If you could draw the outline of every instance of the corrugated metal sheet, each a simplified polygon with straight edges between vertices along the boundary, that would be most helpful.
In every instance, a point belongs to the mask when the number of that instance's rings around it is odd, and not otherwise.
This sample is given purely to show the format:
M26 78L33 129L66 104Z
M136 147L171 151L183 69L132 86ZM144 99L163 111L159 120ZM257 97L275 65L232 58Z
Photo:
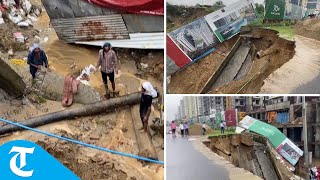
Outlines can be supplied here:
M164 49L164 33L132 33L134 34L129 34L130 38L131 39L121 40L108 40L112 45L113 47L124 48L144 49ZM75 43L78 44L82 44L95 46L99 46L101 47L106 41L107 40L103 41L79 41Z
M72 43L80 41L93 41L100 40L123 39L130 39L129 34L125 24L120 14L113 14L115 15L101 16L92 16L80 18L58 19L53 19L52 24L59 38L69 43Z
M82 17L93 16L105 15L116 14L120 14L120 12L116 10L108 8L102 8L97 6L93 4L88 3L87 1L79 0L42 0L42 2L48 14L51 19L68 18Z
M142 33L149 32L147 33L156 32L163 32L164 30L164 16L156 16L146 15L128 14L124 14L122 15L126 25L129 32L130 33L137 33L137 32Z

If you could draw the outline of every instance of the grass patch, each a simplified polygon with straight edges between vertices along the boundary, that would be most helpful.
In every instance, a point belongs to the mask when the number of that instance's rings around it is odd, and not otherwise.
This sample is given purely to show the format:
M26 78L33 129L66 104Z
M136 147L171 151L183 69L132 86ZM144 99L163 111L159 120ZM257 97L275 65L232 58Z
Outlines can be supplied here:
M251 23L250 22L250 26L260 27L263 28L275 30L279 32L279 36L286 39L292 40L295 35L294 26L294 22L288 21L283 21L275 23L263 23L263 17L260 17Z
M223 134L219 133L221 132L216 132L213 134L208 134L208 138L212 137L216 137L224 135L230 135L239 134L233 131L225 131L225 133Z

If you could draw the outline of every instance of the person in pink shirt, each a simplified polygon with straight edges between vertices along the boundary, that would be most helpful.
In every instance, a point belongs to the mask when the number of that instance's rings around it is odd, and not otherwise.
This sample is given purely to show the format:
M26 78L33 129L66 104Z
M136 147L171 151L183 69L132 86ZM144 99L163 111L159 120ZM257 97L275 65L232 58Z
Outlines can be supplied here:
M176 128L176 126L173 120L171 123L172 136L175 137L176 136L175 134Z

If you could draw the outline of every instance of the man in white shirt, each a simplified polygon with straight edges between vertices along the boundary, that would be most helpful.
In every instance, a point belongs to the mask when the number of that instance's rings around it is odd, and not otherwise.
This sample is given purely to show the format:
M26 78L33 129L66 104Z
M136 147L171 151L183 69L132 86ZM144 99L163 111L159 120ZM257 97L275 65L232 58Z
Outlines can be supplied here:
M224 129L225 125L223 121L221 121L220 124L221 134L224 134Z
M184 135L184 127L182 123L180 123L180 129L182 138Z
M203 133L204 136L206 132L206 126L204 122L202 125Z

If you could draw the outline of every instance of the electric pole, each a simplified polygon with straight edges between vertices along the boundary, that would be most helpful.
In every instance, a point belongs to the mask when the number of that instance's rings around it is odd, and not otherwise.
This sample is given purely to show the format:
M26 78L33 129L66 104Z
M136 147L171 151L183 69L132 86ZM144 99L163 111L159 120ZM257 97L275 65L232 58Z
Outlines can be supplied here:
M306 180L307 180L311 179L309 177L309 159L308 146L307 129L307 124L306 111L306 107L305 96L303 96L302 99L302 109L303 123L303 127L304 143L304 154L305 160L306 176Z

